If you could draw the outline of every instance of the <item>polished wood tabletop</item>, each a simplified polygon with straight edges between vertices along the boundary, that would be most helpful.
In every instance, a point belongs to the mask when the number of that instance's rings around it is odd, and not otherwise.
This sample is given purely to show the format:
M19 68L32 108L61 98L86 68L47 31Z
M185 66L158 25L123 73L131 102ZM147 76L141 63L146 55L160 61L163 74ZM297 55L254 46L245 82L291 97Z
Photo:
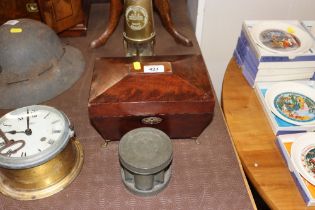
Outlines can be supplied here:
M222 92L222 107L231 136L241 161L244 171L260 195L271 209L315 209L315 207L309 207L307 208L299 191L294 182L275 142L276 137L274 135L253 88L250 87L243 76L234 58L232 59L227 68L224 78Z

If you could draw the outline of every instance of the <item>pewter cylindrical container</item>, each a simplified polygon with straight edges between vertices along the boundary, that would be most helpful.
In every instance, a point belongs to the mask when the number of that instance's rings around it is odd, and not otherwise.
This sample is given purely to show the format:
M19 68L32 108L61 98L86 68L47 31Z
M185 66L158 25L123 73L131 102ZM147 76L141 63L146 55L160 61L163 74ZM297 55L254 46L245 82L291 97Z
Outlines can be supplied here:
M153 11L152 0L124 0L125 11L125 15L124 34L123 32L124 37L127 41L138 42L145 42L150 40L154 38L155 34L154 27L153 15Z
M122 137L119 146L119 158L121 165L121 173L123 182L129 191L137 195L149 195L156 194L165 188L170 180L172 156L172 144L170 138L163 132L154 128L139 128L129 132Z

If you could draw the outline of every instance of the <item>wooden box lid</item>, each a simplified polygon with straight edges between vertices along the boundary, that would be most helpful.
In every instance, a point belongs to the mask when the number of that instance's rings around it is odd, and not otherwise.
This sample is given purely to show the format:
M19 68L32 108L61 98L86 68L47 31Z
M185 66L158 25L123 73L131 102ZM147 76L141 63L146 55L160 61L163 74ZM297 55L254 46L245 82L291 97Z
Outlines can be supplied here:
M98 58L95 63L90 93L89 106L90 117L109 116L138 115L167 114L181 114L190 113L188 114L212 113L214 106L214 98L207 69L201 55L180 55L178 56L164 56L144 57ZM164 72L160 72L159 66L163 66ZM151 71L159 71L154 73Z

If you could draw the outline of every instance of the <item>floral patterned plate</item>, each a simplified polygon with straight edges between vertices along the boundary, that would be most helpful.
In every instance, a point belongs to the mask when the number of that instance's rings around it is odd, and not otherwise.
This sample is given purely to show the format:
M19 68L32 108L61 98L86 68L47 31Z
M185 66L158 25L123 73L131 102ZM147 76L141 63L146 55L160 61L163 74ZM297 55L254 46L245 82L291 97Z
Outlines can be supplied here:
M265 98L268 106L273 113L280 118L288 122L296 125L300 125L315 124L315 89L303 84L291 82L282 82L272 86L267 90Z
M314 185L315 185L315 133L313 132L308 132L310 133L306 133L295 140L291 148L291 158L293 165L294 168L309 182Z
M298 54L302 54L309 50L313 45L313 41L311 36L305 31L301 28L293 24L289 24L284 22L274 21L265 21L253 26L252 32L254 41L261 47L266 50L270 52L276 53L280 53L283 55L294 56Z

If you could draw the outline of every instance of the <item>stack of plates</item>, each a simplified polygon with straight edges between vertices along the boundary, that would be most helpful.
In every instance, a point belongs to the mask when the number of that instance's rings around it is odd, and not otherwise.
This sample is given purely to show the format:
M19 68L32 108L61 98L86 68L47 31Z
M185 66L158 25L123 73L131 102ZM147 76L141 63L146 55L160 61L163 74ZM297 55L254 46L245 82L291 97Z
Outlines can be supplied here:
M264 81L271 81L294 80L311 78L315 71L315 56L314 39L303 25L298 21L245 21L243 24L242 31L238 41L236 49L234 53L238 63L241 66L243 74L251 86L254 86L255 82Z
M285 161L298 189L301 193L301 195L307 206L315 206L315 132L309 132L307 133L300 133L281 135L277 137L276 143Z
M266 103L269 109L278 117L287 122L300 126L311 126L315 125L315 89L307 85L294 82L281 82L283 83L278 83L270 87L267 91L265 97ZM315 186L315 132L306 132L306 133L299 135L293 143L291 147L291 159L293 167L309 182Z

